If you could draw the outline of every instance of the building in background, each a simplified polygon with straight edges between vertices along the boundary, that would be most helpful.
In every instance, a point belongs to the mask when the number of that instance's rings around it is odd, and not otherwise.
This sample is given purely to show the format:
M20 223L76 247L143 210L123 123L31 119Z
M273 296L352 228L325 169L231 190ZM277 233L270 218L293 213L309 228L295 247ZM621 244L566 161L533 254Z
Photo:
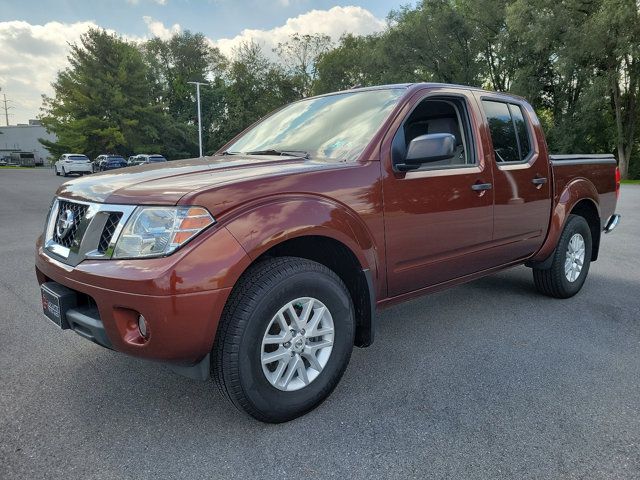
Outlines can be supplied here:
M0 159L5 158L9 159L12 152L29 152L34 154L35 163L38 164L42 162L45 165L49 165L48 159L50 154L38 140L40 138L56 141L56 136L52 134L47 133L45 129L41 124L39 120L29 120L29 124L20 124L13 126L6 126L0 127Z

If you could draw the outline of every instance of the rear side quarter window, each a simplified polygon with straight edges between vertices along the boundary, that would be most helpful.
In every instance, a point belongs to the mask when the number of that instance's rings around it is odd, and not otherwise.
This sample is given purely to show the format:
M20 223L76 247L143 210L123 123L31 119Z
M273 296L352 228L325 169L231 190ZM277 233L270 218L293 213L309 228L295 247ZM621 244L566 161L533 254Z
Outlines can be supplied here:
M527 123L521 107L515 104L491 100L482 100L483 108L488 122L495 155L496 162L501 163L514 163L525 162L532 152L531 143L529 136Z

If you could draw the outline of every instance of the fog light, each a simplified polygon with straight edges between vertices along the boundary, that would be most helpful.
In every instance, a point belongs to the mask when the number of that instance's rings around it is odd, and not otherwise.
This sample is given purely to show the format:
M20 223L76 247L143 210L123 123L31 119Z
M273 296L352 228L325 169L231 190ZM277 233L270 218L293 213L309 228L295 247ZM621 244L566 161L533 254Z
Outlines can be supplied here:
M139 315L138 321L138 325L139 331L142 337L147 338L148 336L148 332L147 323L145 318L143 315Z

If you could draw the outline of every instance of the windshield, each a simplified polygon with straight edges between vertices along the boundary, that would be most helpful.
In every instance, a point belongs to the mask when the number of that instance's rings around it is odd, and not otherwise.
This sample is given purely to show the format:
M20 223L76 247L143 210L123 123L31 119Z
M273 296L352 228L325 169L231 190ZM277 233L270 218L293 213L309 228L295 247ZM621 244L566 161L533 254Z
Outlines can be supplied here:
M310 157L341 160L354 160L359 156L398 101L404 90L396 88L364 91L355 91L308 99L291 104L267 118L246 133L237 141L228 148L227 153L244 153L271 150L287 152L307 152Z

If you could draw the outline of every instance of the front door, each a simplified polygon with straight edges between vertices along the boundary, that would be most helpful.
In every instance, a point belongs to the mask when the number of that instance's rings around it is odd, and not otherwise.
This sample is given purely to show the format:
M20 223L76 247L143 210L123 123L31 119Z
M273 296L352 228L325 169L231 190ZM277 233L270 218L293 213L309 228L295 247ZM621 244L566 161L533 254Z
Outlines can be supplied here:
M493 211L492 168L485 163L475 127L478 113L472 94L465 90L448 90L443 88L426 94L419 91L412 100L406 114L396 121L383 145L382 169L386 169L383 182L388 290L390 297L435 285L491 267L491 259L479 252L486 249L492 241ZM433 133L450 133L456 137L456 146L454 156L446 160L424 165L417 170L403 172L393 165L401 163L410 141L417 136Z

